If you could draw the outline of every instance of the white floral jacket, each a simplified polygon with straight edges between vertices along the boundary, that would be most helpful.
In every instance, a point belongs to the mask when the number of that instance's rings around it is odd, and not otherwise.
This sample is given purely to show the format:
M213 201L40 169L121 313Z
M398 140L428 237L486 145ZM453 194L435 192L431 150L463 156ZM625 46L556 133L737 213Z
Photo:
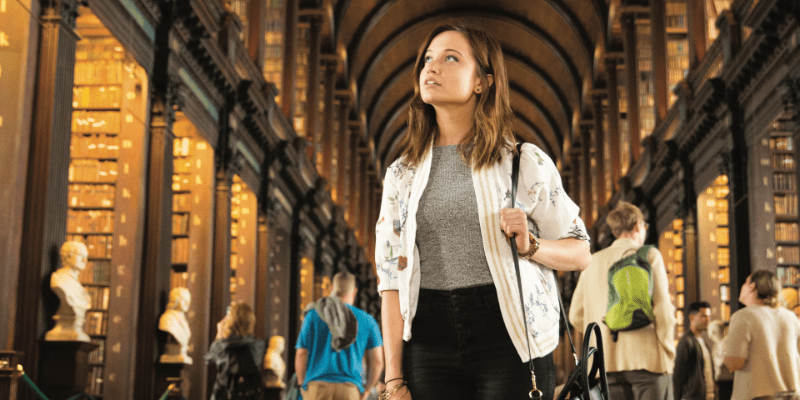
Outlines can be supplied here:
M399 158L387 170L384 181L383 196L379 220L376 226L376 261L379 291L398 290L404 326L403 338L407 341L411 339L411 326L416 312L420 283L419 253L416 244L416 214L420 199L429 179L432 152L430 147L417 167L410 167ZM500 210L511 205L511 175L513 154L508 152L501 162L492 167L473 172L473 183L476 193L484 250L497 292L503 318L508 332L523 362L528 361L528 354L516 275L510 246L500 228ZM538 237L549 240L571 237L589 241L584 224L579 216L579 208L564 191L559 173L551 159L535 145L524 144L522 150L519 185L515 207L525 211L529 218L529 230ZM525 302L525 321L528 325L533 358L545 356L557 347L559 336L559 305L553 269L520 258L520 264Z

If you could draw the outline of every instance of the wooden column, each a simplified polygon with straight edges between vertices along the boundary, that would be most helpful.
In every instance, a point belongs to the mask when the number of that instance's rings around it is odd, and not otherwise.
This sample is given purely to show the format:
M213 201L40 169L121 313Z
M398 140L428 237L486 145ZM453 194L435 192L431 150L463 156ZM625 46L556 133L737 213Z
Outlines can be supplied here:
M685 305L691 304L692 302L700 300L699 279L698 280L699 268L697 245L697 196L694 189L694 164L688 159L688 155L683 155L680 160L681 166L680 172L683 195L681 202L683 225L683 234L684 252L683 257L685 284ZM684 326L689 327L688 313L684 312Z
M687 14L688 36L690 65L689 66L690 70L694 69L701 61L704 57L706 52L707 31L706 20L706 0L687 0Z
M583 209L581 183L581 176L580 161L582 153L580 144L576 143L573 143L570 149L571 175L571 182L572 190L571 197L574 203Z
M285 14L284 46L283 63L283 80L281 96L282 108L284 115L289 122L293 125L295 110L295 86L297 62L297 54L299 30L298 26L299 18L299 0L285 0L286 7Z
M306 135L308 154L312 165L316 165L316 154L319 144L316 139L320 136L318 120L319 108L320 76L320 64L321 28L321 17L313 15L309 17L310 21L309 36L309 50L307 72L306 103Z
M321 56L325 67L325 96L324 100L325 106L323 118L322 137L322 166L317 169L321 174L330 184L331 178L332 160L332 156L335 138L333 138L335 113L335 91L336 69L338 65L338 60L336 55L329 54Z
M350 96L349 92L343 91L337 91L337 96L340 102L339 119L339 131L336 140L335 150L337 155L337 174L335 202L342 207L346 204L344 202L346 190L346 162L348 150L349 126L350 102Z
M155 371L153 367L158 360L159 349L163 347L165 337L158 329L160 315L165 309L170 287L172 225L172 190L173 158L172 105L165 93L154 93L151 102L150 146L148 164L144 257L140 287L139 312L139 323L137 327L136 362L136 372L134 390L134 398L145 398L159 396L155 392Z
M33 123L31 134L20 255L17 298L15 304L6 304L7 307L16 307L13 339L13 349L24 354L20 362L25 365L26 372L34 381L38 381L39 341L45 331L51 316L45 315L42 289L49 286L48 274L58 268L58 252L65 239L67 211L68 175L70 161L71 119L76 44L78 37L74 30L78 4L71 0L64 0L59 2L43 4L38 55L38 67L36 80ZM55 310L58 300L47 293L51 308ZM20 399L33 399L29 391L20 392Z
M583 185L581 190L582 196L582 202L584 210L584 221L587 227L591 227L593 224L592 211L592 185L591 162L591 135L589 129L589 125L585 124L581 124L581 148L582 152L581 156L582 168L581 172Z
M594 142L595 150L596 172L598 199L598 210L606 204L606 182L605 140L606 133L604 132L602 98L602 95L596 94L592 96L592 102L594 118Z
M177 99L178 89L173 82L171 88L168 70L170 52L169 37L173 22L174 9L171 3L165 1L160 9L162 15L156 30L156 34L150 108L150 145L148 157L144 252L141 276L136 346L135 374L133 389L135 398L151 398L161 395L154 392L157 385L155 367L166 338L158 329L160 315L165 310L170 283L172 227L172 212L173 144L175 137L172 130L174 119L173 105Z
M607 115L608 121L608 129L607 136L610 141L611 155L611 166L610 164L612 179L613 191L619 190L619 186L621 158L619 122L620 121L617 65L618 55L607 55L605 60L606 64L608 100L608 111Z
M360 126L360 122L356 121L350 121L350 126L348 138L348 152L346 161L349 169L347 173L348 177L348 185L347 189L349 194L347 206L349 218L348 225L355 230L357 226L356 223L357 219L355 214L355 210L357 190L357 175L359 164L359 157L358 146Z
M655 127L665 118L668 108L668 100L669 96L667 80L666 41L665 0L650 0L651 41L654 79Z
M266 22L266 0L249 0L248 7L249 30L247 33L248 37L247 42L249 56L253 59L259 70L263 71L264 65L264 58Z
M630 160L631 166L639 159L640 149L639 109L638 104L638 86L636 50L636 38L635 17L633 13L624 13L621 18L621 22L623 33L623 40L625 64L626 75L627 105L628 105L627 116L629 128L630 148L631 155Z
M730 219L729 234L731 242L730 248L730 299L738 299L741 286L745 283L747 277L752 273L751 252L750 210L755 207L750 207L749 186L748 182L750 163L748 159L748 145L745 130L744 111L739 103L739 92L729 87L726 97L729 112L728 127L731 136L732 146L730 154L722 154L720 161L722 170L728 170L730 191L728 198L730 206L729 215ZM738 301L731 301L731 314L740 309ZM757 162L754 156L753 163Z
M255 337L261 338L267 340L269 334L268 330L269 324L269 303L270 293L268 285L269 271L269 227L267 214L260 210L258 214L257 253L256 282L255 281L256 300L254 306L254 311L256 316ZM259 200L265 202L270 201L266 198Z

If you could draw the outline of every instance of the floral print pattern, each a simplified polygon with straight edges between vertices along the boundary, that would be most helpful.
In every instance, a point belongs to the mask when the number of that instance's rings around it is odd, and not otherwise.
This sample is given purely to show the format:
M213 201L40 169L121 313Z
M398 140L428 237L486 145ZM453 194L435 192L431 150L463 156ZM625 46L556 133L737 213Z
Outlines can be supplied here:
M488 265L493 272L505 323L523 361L528 361L524 333L518 329L523 321L528 325L533 357L540 357L552 351L558 343L559 306L553 270L541 264L520 260L520 270L525 301L524 309L520 309L517 279L510 247L504 235L499 234L499 210L511 205L511 166L512 155L509 151L501 162L492 167L472 172L482 229L498 230L492 233L483 232ZM399 290L401 314L405 320L403 338L409 340L419 292L419 261L415 243L416 228L415 209L425 188L430 170L430 149L417 166L410 167L400 159L387 168L379 221L376 227L377 242L375 258L379 283L378 291ZM550 241L569 237L589 241L585 226L579 217L579 207L566 195L554 162L533 144L525 144L522 148L519 190L513 206L526 212L529 218L529 230L536 236Z

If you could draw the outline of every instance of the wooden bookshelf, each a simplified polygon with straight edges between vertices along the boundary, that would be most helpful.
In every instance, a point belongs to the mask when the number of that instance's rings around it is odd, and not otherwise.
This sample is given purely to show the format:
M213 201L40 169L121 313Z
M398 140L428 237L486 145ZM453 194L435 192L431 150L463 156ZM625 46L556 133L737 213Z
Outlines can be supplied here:
M667 54L667 82L669 90L668 108L678 99L672 89L683 80L689 68L689 54L687 12L687 0L667 0L665 3L665 24L667 32L666 38Z
M698 196L698 219L699 273L700 295L698 300L705 301L711 305L711 317L726 322L730 321L732 299L730 293L730 232L729 228L730 218L729 193L730 195L729 179L727 175L720 175Z
M796 165L794 153L794 143L791 133L786 121L778 120L773 123L770 130L769 142L770 158L772 171L771 176L771 185L775 219L774 226L776 274L784 287L800 287L800 230L798 226L798 206Z
M654 106L655 79L653 65L652 26L649 20L640 19L636 21L636 53L637 75L638 95L639 117L640 139L644 139L651 134L655 126L655 104Z
M683 324L683 310L685 306L685 294L683 256L683 222L680 218L672 221L671 225L661 235L659 242L659 249L664 260L667 273L670 296L672 303L676 308L676 316L677 322L675 330L675 340L677 346L677 342L683 334L684 329Z
M111 289L115 285L112 271L119 275L125 271L129 251L128 247L129 229L121 227L135 222L135 218L125 218L137 203L129 201L136 195L120 179L122 174L135 173L143 150L133 144L141 142L141 117L139 111L144 108L144 97L139 95L145 84L143 71L130 57L120 43L110 36L97 36L87 35L77 43L73 93L70 150L70 156L66 240L83 242L87 246L89 254L87 266L78 277L91 297L90 308L86 313L84 330L98 347L89 354L90 369L88 380L89 394L100 399L106 394L107 356L105 351L109 340L121 344L122 338L109 338L109 320L121 310L126 308L127 292ZM94 16L82 15L82 23ZM116 303L117 311L111 312ZM112 270L112 265L119 266Z

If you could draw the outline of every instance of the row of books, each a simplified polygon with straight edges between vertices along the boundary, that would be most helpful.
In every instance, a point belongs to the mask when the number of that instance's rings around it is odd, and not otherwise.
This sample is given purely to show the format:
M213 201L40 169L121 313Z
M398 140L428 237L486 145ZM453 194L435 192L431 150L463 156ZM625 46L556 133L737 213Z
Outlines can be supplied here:
M88 362L91 364L104 363L105 340L98 338L94 338L90 341L94 344L98 346L96 349L89 353Z
M174 158L174 174L189 174L193 171L191 169L192 167L192 163L191 159L181 158Z
M85 288L89 294L91 299L91 308L98 310L107 310L109 305L110 290L109 287L90 286Z
M723 284L727 284L731 281L730 280L729 268L720 268L718 271L718 280L721 285Z
M794 156L790 154L772 154L772 167L775 169L794 170L795 164Z
M668 2L665 4L666 22L666 28L687 28L686 21L687 10L687 6L685 2Z
M774 173L773 176L773 190L786 191L792 191L796 190L796 178L795 174L791 173Z
M715 235L716 243L719 246L728 246L729 242L729 229L726 227L718 227L717 226Z
M114 206L116 194L116 186L107 184L71 184L69 187L68 203L70 207L85 207L106 208Z
M775 211L776 215L787 216L798 216L798 208L797 195L774 195Z
M170 278L170 288L173 289L179 287L188 287L188 272L179 272L172 270Z
M173 195L173 206L172 208L173 212L189 212L191 209L192 201L192 197L191 193L177 193Z
M724 302L720 304L720 317L723 322L729 322L731 314L730 305Z
M191 156L191 146L192 142L191 138L187 137L180 137L173 140L173 155L176 157L187 157Z
M79 280L82 284L96 284L107 285L109 284L111 264L109 260L93 260L87 262L85 269L80 273Z
M796 123L790 120L784 120L780 119L773 122L771 127L773 131L780 132L784 132L793 131L796 127Z
M74 75L75 75L74 84L78 85L117 84L121 84L124 76L123 60L117 59L101 59L99 60L76 61Z
M800 247L794 246L776 246L776 262L779 264L796 264L800 263Z
M186 174L174 174L173 177L173 182L172 187L174 192L186 191L190 191L192 187L192 180L190 175Z
M188 262L189 250L189 238L172 238L171 255L171 262L174 264L184 264Z
M721 267L726 267L730 265L730 252L729 248L725 247L718 247L717 250L717 265Z
M92 335L106 335L107 329L107 311L87 311L85 315L85 321L84 330L87 334Z
M788 286L795 286L800 285L800 270L796 267L778 267L776 271L777 276L781 283L781 285Z
M102 396L104 388L104 368L101 366L93 366L89 374L89 394L95 396Z
M70 182L87 182L112 183L116 181L118 173L118 165L116 161L102 161L87 159L75 159L70 162L68 177Z
M720 288L720 300L724 302L729 302L730 300L730 293L729 286L727 285L721 285Z
M784 137L773 137L769 139L769 145L771 150L778 150L793 151L793 138L789 136Z
M67 232L72 233L113 233L115 224L114 218L114 212L109 210L68 210L67 221ZM91 238L94 236L88 236Z
M74 111L72 115L72 124L71 129L74 134L81 133L99 133L118 134L121 129L121 113L117 111Z
M89 109L96 108L104 109L113 108L121 108L122 92L121 87L113 85L108 86L79 86L73 87L73 108Z
M108 135L102 134L74 134L71 138L70 153L72 158L107 159L115 159L119 157L119 138L115 135Z
M110 60L112 59L121 60L125 58L125 54L124 49L118 41L112 38L102 39L93 39L95 38L78 41L76 48L76 61L97 60Z
M775 241L796 241L800 240L800 228L797 223L790 223L780 222L775 224Z
M172 219L172 235L188 235L189 231L190 214L173 214Z

